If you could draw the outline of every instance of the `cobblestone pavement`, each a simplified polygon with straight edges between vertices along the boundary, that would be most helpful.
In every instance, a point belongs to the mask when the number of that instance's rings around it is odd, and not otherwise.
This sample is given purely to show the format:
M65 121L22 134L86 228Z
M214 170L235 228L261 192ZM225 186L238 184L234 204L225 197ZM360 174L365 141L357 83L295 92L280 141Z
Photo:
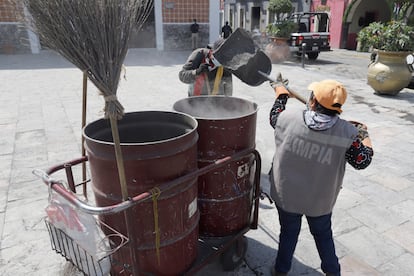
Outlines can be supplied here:
M406 276L413 275L414 261L414 171L413 160L414 150L413 111L414 95L411 89L403 89L396 97L375 95L366 82L366 69L369 62L369 54L343 50L336 50L322 54L315 62L306 61L303 69L299 59L273 65L273 73L280 71L289 80L291 88L306 97L309 82L330 78L343 82L348 89L349 96L342 117L363 122L368 126L375 153L373 163L366 170L356 171L348 166L343 188L333 214L334 235L343 275L385 275ZM48 200L48 189L32 173L33 169L44 169L81 156L81 130L82 72L52 52L45 51L37 55L0 55L0 267L1 275L63 275L66 261L51 249L49 237L43 219ZM177 75L189 52L160 52L156 50L141 49L130 51L125 62L126 74L120 84L118 95L127 112L142 110L170 110L177 100L187 97L187 86L179 81ZM203 268L197 275L269 275L269 269L274 260L278 241L277 211L266 199L261 201L259 213L259 229L247 232L248 248L243 264L233 272L222 273L217 260ZM275 96L267 83L252 88L234 78L234 96L258 103L256 146L262 158L262 176L268 172L273 152L272 130L268 123L268 113ZM305 222L295 254L294 264L290 275L322 275L316 249ZM102 117L103 99L89 82L87 120L91 122ZM266 177L262 177L261 186L266 191L269 187ZM297 105L302 103L291 100L288 105Z

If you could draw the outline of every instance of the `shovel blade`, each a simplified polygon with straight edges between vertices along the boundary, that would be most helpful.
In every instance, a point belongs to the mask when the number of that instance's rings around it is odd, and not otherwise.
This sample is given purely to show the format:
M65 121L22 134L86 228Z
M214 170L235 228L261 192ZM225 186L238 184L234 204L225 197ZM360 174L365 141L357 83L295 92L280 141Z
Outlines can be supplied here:
M255 44L253 40L247 32L243 29L237 28L224 42L220 47L213 52L214 57L224 66L235 71L239 66L243 65L243 57L249 57L253 56L256 52L258 48Z
M272 68L272 64L269 58L255 43L249 34L243 29L237 28L224 42L213 54L220 64L230 70L238 78L245 83L251 86L257 86L268 80L257 72L260 71L270 75Z
M241 66L236 70L231 72L242 81L248 85L253 86L257 86L262 84L264 82L269 80L258 72L260 71L268 75L270 75L272 68L272 63L268 57L263 51L259 50L254 56L249 59L247 63Z

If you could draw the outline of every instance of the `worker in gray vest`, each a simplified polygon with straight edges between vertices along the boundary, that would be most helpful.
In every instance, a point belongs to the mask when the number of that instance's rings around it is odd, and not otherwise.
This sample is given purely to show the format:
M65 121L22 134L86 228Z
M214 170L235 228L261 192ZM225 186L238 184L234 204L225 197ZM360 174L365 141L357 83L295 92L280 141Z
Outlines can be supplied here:
M214 51L218 49L224 42L224 38L220 38L211 45L209 45L205 48L199 48L195 50L190 54L178 75L180 80L184 83L189 84L188 93L188 97L204 95L220 95L231 96L233 91L232 78L232 72L228 69L220 65L214 57Z
M286 87L288 82L279 75L276 82L271 83L276 95L276 99L270 113L270 123L274 130L276 149L270 174L271 184L271 196L274 200L278 211L280 226L280 231L278 251L275 263L272 267L272 275L287 275L291 267L292 260L300 231L302 215L306 216L310 231L314 238L321 262L321 269L327 275L340 275L340 266L336 253L332 233L331 221L332 211L342 184L345 171L346 162L356 169L364 169L371 163L373 151L370 139L365 125L344 120L339 117L342 111L342 107L346 100L347 94L345 87L341 83L334 80L326 80L310 84L308 88L311 92L306 108L291 108L285 109L288 99L293 96Z

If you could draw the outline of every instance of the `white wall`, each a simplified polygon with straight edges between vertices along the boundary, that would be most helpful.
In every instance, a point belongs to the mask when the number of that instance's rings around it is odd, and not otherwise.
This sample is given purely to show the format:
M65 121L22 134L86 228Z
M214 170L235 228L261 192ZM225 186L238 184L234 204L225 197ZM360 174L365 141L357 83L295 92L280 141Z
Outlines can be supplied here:
M164 50L164 41L162 13L162 0L154 0L154 6L155 24L156 44L156 48L159 50Z
M209 24L210 22L209 31L210 35L209 39L209 43L212 43L217 40L220 36L221 29L220 20L220 1L216 0L209 0L210 11L209 12Z

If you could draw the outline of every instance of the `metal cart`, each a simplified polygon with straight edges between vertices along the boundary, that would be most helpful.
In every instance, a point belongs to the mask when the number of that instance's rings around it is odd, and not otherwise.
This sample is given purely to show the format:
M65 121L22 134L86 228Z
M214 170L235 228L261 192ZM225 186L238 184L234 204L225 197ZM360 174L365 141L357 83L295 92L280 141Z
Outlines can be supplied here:
M193 275L215 259L219 257L224 271L232 271L241 264L247 250L247 240L243 235L251 229L257 229L259 202L261 195L260 187L261 159L259 153L254 149L247 149L230 156L220 159L209 165L198 169L181 177L160 185L158 189L162 192L172 189L184 181L204 174L235 161L252 156L253 164L250 169L253 177L250 217L250 222L242 229L231 235L223 237L198 237L198 253L196 259L186 272L181 275ZM133 246L127 234L118 232L110 225L106 225L96 217L96 222L105 233L107 241L110 245L110 249L98 259L90 254L72 237L65 231L54 226L46 217L45 222L49 233L52 249L64 257L86 275L103 275L103 265L110 262L111 268L111 275L141 275L139 264L135 263L120 263L119 259L125 259L121 255L129 251L121 249ZM76 190L79 186L83 187L85 197L86 191L85 187L91 180L86 180L75 184L73 167L80 165L84 166L88 161L87 156L73 160L52 167L44 171L35 169L34 174L41 178L45 184L49 186L50 191L54 191L70 203L76 210L95 216L128 212L129 208L143 201L150 200L152 195L150 191L137 195L127 200L114 205L102 207L93 206L76 196ZM52 174L65 171L66 181L52 179Z

